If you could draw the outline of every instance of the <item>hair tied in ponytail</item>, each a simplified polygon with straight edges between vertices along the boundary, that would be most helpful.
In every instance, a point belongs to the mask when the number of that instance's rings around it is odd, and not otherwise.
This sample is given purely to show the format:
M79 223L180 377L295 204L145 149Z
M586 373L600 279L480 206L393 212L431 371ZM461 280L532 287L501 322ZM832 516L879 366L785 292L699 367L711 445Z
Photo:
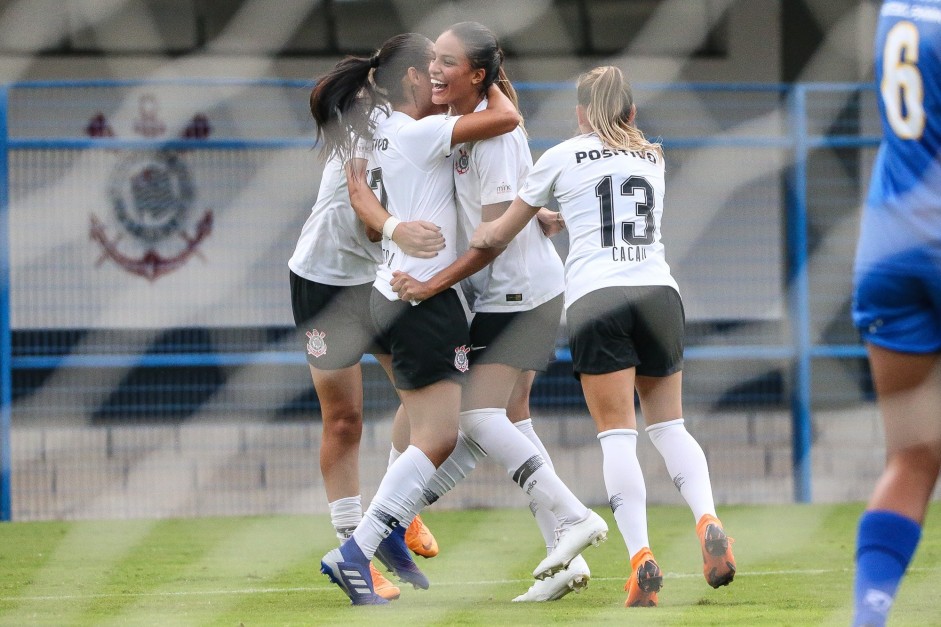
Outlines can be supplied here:
M380 59L378 53L377 55L373 55L369 60L369 64L371 68L378 68L380 64Z

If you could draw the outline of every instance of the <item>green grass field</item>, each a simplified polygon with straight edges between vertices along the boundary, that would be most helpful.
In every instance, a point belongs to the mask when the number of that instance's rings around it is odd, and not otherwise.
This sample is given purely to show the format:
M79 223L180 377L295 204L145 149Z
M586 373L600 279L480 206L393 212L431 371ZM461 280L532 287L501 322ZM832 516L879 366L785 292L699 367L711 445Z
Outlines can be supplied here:
M403 588L402 597L390 607L351 607L343 593L319 573L319 558L336 543L327 517L210 518L161 521L116 521L12 523L0 524L0 625L338 625L543 625L547 624L724 625L845 625L849 624L855 527L861 504L832 506L797 506L724 507L719 510L728 531L734 538L739 572L731 586L714 591L704 582L692 517L686 508L654 507L649 514L651 542L666 577L658 608L623 608L623 586L628 573L623 542L608 511L599 510L612 528L608 542L584 553L593 573L589 589L549 604L514 604L509 601L531 585L530 571L545 553L527 509L424 513L443 550L436 559L418 561L433 582L430 591ZM937 591L941 564L941 533L929 525L894 610L890 625L941 625L941 594Z

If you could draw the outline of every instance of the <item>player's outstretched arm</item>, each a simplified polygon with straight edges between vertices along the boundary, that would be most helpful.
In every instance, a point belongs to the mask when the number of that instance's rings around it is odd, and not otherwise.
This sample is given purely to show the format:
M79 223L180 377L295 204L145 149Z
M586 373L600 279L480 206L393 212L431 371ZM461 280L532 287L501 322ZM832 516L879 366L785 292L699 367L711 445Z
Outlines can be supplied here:
M502 252L503 248L476 249L472 247L462 255L454 262L427 281L420 281L401 271L394 271L390 284L401 300L412 301L416 302L426 300L447 289L485 267L490 263Z
M543 207L539 209L536 215L539 225L544 235L551 237L559 233L566 227L563 219L561 213Z
M470 248L451 264L426 281L418 281L406 273L396 272L390 282L392 289L398 294L400 299L415 302L425 300L449 288L487 266L502 252L503 248L474 249ZM510 205L510 201L483 205L481 209L481 218L483 222L488 222L496 219L503 215Z
M520 115L512 101L494 84L489 87L487 92L488 104L484 110L464 115L454 125L451 142L452 146L470 141L489 139L513 131L520 123Z
M510 242L538 212L541 208L529 205L517 196L503 215L493 221L483 222L478 226L471 238L470 243L471 248L485 249L490 248L505 248Z
M351 205L358 217L366 226L368 235L371 231L373 241L378 241L378 236L383 235L391 239L408 255L418 258L432 258L445 247L445 240L438 226L426 221L418 221L402 222L390 215L378 200L366 180L365 159L352 159L346 165L346 174Z

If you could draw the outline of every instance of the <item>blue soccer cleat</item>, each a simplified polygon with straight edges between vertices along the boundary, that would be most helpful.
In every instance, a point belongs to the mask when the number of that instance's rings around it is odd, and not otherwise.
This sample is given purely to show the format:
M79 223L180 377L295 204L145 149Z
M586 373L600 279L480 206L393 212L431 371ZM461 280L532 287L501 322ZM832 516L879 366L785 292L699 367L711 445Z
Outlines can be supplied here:
M374 556L391 572L402 581L411 584L416 588L428 589L430 585L428 578L423 574L414 561L405 541L405 528L398 524L393 530L391 534L381 542Z
M353 605L382 605L390 602L375 593L372 582L372 576L370 572L370 561L365 556L353 538L349 538L341 547L332 550L323 557L321 563L321 572L330 578L331 582L339 586L350 599Z

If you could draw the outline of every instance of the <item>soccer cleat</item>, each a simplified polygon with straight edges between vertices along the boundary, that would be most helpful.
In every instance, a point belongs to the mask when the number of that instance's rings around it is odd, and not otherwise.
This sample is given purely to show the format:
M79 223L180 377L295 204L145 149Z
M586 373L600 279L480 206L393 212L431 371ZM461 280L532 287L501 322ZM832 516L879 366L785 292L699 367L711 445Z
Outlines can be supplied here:
M398 599L400 596L400 590L396 585L391 582L370 563L369 567L372 580L373 587L375 594L389 601Z
M391 534L382 541L376 551L375 556L391 572L402 581L411 584L416 588L428 589L430 585L429 581L414 562L405 542L405 529L399 525L394 528Z
M514 598L512 602L541 602L554 601L562 598L571 592L578 592L587 587L590 579L590 571L586 561L579 555L572 559L567 568L546 579L536 581L527 592Z
M350 599L353 605L382 605L390 602L375 593L370 572L370 563L354 540L350 538L341 547L331 550L321 559L321 572L329 577L331 582L339 586Z
M554 549L533 571L533 576L538 580L544 579L566 568L570 562L586 548L591 545L596 546L607 539L608 526L601 517L590 509L586 518L562 531Z
M710 514L705 514L697 524L697 534L700 540L704 565L703 574L710 586L717 588L728 584L733 580L736 570L735 562L731 547L734 540L726 535L719 520Z
M416 554L425 558L432 558L438 555L439 549L435 538L427 527L423 522L420 516L417 514L405 532L405 541L408 548Z
M631 561L632 567L632 573L625 585L625 591L629 592L625 603L625 607L654 607L658 605L658 592L662 587L662 573L649 548L645 547L634 556Z

